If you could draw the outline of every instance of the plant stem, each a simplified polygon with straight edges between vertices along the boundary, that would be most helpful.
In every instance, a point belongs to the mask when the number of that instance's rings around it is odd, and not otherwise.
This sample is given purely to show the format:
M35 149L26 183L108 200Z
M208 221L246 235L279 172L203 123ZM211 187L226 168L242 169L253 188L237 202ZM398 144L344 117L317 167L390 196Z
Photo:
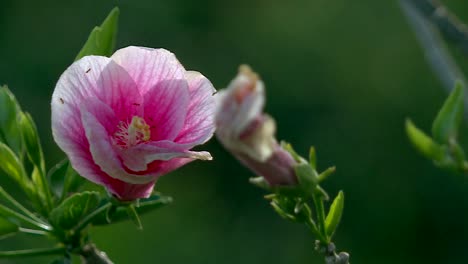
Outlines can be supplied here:
M90 214L84 219L79 223L77 225L73 230L74 233L78 233L79 232L87 226L94 218L95 217L106 210L112 206L112 203L108 202L107 203L103 205Z
M37 256L56 255L63 254L67 251L64 247L58 247L54 248L36 249L19 250L13 251L0 251L0 258L24 257Z
M13 217L26 223L30 224L39 228L46 231L51 231L52 227L48 225L31 219L5 206L0 204L0 215L2 215L6 217Z
M314 192L313 199L316 211L318 223L318 228L322 236L323 243L328 243L329 239L326 233L325 216L325 211L322 197L318 194Z
M110 260L105 252L101 251L93 244L88 244L86 245L85 245L80 253L80 254L82 258L82 263L87 264L112 264L114 263Z

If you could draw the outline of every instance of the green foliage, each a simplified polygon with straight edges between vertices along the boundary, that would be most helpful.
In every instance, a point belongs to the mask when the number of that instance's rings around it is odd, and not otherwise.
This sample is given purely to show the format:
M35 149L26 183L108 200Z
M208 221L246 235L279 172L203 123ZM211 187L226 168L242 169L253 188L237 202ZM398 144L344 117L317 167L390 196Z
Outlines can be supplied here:
M340 191L337 196L334 200L331 206L328 214L325 221L326 231L327 236L332 237L335 231L336 230L341 219L344 207L344 195L342 191Z
M0 217L0 239L2 239L10 236L18 232L19 231L19 227L15 224L5 218Z
M134 209L139 215L143 215L147 213L163 207L172 203L172 198L168 196L163 196L159 194L154 194L148 198L140 199L136 205L135 203ZM126 206L117 206L107 212L104 212L95 217L92 223L95 225L105 225L110 223L114 223L130 219L128 213Z
M0 140L10 147L16 154L20 155L22 151L22 145L18 123L18 115L21 111L16 99L9 89L5 86L0 86Z
M316 151L314 147L312 145L309 150L309 161L310 165L314 170L317 169L317 162Z
M96 26L91 32L86 42L80 51L75 59L75 61L80 59L85 56L92 55L110 56L112 54L115 47L116 39L118 28L119 9L115 7L100 26Z
M28 192L33 192L32 186L30 181L27 175L22 163L12 150L4 143L0 142L0 169L3 171L21 186Z
M127 214L130 220L136 225L138 229L142 230L143 228L140 217L139 216L138 212L137 212L134 204L131 204L126 207Z
M464 92L463 85L458 81L450 95L444 103L442 107L436 117L433 123L432 128L432 133L435 140L440 143L446 144L457 139L458 131L462 120L463 114Z
M407 135L411 142L418 151L426 157L433 160L440 161L443 159L446 154L445 148L441 145L437 143L429 136L423 132L423 131L416 127L410 119L406 119L406 131Z
M306 192L310 192L315 189L319 181L317 172L313 169L311 165L306 163L302 163L300 164L299 164L294 167L295 173L299 181L300 185L303 189Z
M458 134L463 116L464 102L464 89L461 83L457 83L450 95L446 100L436 117L433 123L432 130L432 138L414 125L412 121L408 119L406 121L406 132L410 141L421 154L427 158L433 160L437 166L448 169L457 173L468 173L468 163L465 159L465 154L458 142Z
M39 137L36 126L32 118L29 113L20 113L19 118L19 125L23 141L25 143L26 151L28 157L33 164L42 171L45 171L45 166L44 159Z
M72 167L68 159L64 159L53 167L53 168L48 171L47 177L50 181L54 195L61 201L66 198L68 194L74 192L78 191L84 182L84 178L79 176L76 172Z
M50 214L50 220L54 227L67 230L74 227L85 217L92 212L98 207L100 200L100 195L96 192L87 192L77 193L64 200L60 205L52 210Z

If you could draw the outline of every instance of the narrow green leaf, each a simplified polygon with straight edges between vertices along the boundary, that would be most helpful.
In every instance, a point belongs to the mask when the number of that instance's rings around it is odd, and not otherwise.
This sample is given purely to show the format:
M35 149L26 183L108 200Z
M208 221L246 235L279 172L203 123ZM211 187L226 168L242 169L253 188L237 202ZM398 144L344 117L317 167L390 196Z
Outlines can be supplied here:
M321 182L328 178L328 177L334 173L335 173L336 169L336 167L334 166L332 167L330 167L326 169L326 170L319 174L318 178L319 182Z
M291 144L284 141L281 142L281 147L288 152L289 152L296 162L301 162L303 160L301 156L297 154L297 153L294 149Z
M158 194L154 194L150 198L140 199L138 206L135 206L135 209L138 214L141 215L148 213L172 203L172 198L168 196L162 196ZM119 206L113 210L108 212L107 211L102 213L94 219L93 224L96 225L105 225L110 223L114 223L126 220L130 220L128 215L127 210L124 206Z
M50 180L53 192L59 199L60 202L67 197L69 193L77 191L84 181L84 179L77 174L70 164L68 159L64 159L53 167L53 168L48 171L47 178Z
M10 221L9 222L6 218L0 217L0 239L2 239L10 236L15 234L19 231L19 227L15 224Z
M80 59L85 56L92 55L110 56L113 52L115 46L117 33L118 29L118 25L119 9L115 7L100 26L96 26L89 35L88 39L75 59L75 61Z
M18 158L12 150L8 146L1 142L0 143L0 169L2 170L14 180L24 188L26 192L33 191L31 187L31 183L28 177L22 164Z
M72 228L76 226L79 222L98 207L100 199L98 192L83 192L81 193L77 193L64 200L60 205L51 211L50 216L50 220L53 226L67 230Z
M131 204L129 205L128 205L126 209L127 213L128 216L137 227L140 230L144 229L143 228L138 212L136 210L135 205Z
M36 166L42 171L44 172L45 163L44 162L44 158L40 141L36 126L30 114L28 113L19 113L19 123L22 137L25 144L28 157L32 163Z
M406 132L409 139L416 149L427 158L432 159L430 160L440 161L444 160L446 153L444 147L433 141L432 138L427 135L421 130L414 125L410 119L406 119Z
M341 219L343 211L344 205L344 195L342 191L340 191L337 196L334 200L331 206L328 214L325 221L326 231L327 236L331 237L335 231Z
M312 168L316 170L317 168L317 162L316 151L314 147L312 146L311 145L309 152L309 162L312 167Z
M17 154L21 153L22 145L22 141L19 130L18 121L18 113L20 113L20 107L16 99L9 89L5 86L0 86L0 140L6 144Z
M51 184L51 188L54 195L59 198L62 197L62 193L64 185L65 177L66 173L68 169L69 163L68 159L65 159L58 163L49 170L47 174L47 178L48 178Z
M447 143L451 140L456 140L458 133L459 127L461 123L463 115L464 91L463 85L458 81L454 89L444 103L444 104L437 115L433 123L432 129L432 133L435 140L440 143Z
M52 228L50 226L41 222L36 221L33 219L15 211L1 204L0 205L0 216L2 216L7 219L13 221L22 225L34 226L46 231L48 231Z

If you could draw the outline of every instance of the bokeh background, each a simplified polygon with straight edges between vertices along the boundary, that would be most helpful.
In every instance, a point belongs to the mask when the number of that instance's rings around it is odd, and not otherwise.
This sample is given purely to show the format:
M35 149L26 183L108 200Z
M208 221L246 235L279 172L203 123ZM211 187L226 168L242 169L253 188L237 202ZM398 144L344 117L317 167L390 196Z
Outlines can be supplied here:
M121 8L120 26L117 47L132 45L166 48L174 52L187 69L195 69L205 74L217 88L223 88L235 75L239 64L248 63L262 76L267 88L267 111L276 118L278 125L278 138L290 141L300 153L306 154L310 145L316 146L321 169L336 164L338 171L323 185L333 197L342 188L346 195L344 217L335 239L340 249L350 252L352 263L366 264L425 263L468 263L468 228L468 179L436 168L416 152L405 137L403 120L410 116L422 129L429 130L433 118L447 94L427 64L423 54L396 1L298 0L287 1L259 0L218 1L214 0L54 1L0 0L0 83L8 84L24 108L32 114L38 124L49 166L65 157L52 140L50 128L50 98L58 77L71 63L93 27L101 22L113 6ZM130 222L103 228L94 228L92 236L99 247L107 252L116 263L266 264L323 263L313 250L314 240L305 227L284 221L277 216L262 197L264 193L247 182L251 174L213 140L205 146L215 158L212 162L196 162L160 179L156 189L175 198L173 205L142 217L145 231L138 231ZM50 245L48 240L21 235L0 242L0 251ZM445 4L468 22L468 2L464 0L446 0ZM49 258L0 260L0 263L48 263ZM21 199L21 195L4 175L0 175L0 183ZM464 55L454 49L454 54L462 60ZM461 141L466 141L466 126Z

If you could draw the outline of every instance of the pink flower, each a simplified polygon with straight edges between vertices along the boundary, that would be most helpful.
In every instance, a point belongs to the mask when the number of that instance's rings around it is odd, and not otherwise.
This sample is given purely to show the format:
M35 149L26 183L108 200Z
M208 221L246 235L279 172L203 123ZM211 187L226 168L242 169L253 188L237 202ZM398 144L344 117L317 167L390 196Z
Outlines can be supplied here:
M276 125L273 119L262 111L265 103L264 84L254 72L246 65L242 65L239 70L239 74L231 82L227 88L218 92L216 100L217 104L216 117L217 130L216 135L220 142L238 159L245 165L258 174L264 177L267 182L272 186L281 185L293 185L297 183L297 179L294 170L296 163L292 156L280 146L275 138Z
M61 76L52 95L52 129L54 138L59 146L68 156L74 169L81 175L91 181L105 186L109 192L122 200L132 200L150 196L157 178L195 159L210 160L212 156L207 152L195 152L190 149L209 140L214 132L214 88L208 79L198 72L186 71L173 54L166 50L137 47L128 47L116 51L110 58L99 56L87 56L72 64Z

